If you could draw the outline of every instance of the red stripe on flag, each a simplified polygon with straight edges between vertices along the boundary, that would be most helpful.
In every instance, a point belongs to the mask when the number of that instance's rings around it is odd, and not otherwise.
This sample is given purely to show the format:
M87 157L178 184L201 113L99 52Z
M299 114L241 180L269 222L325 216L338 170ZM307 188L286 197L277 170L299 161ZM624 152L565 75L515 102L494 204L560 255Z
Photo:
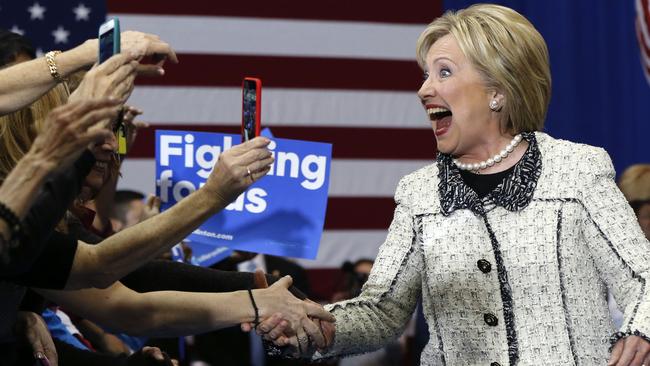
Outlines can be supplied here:
M376 229L388 229L394 213L395 203L393 198L385 197L329 197L325 221L325 230L337 230L348 229L353 230Z
M420 24L427 24L442 13L442 0L425 1L417 0L411 0L395 2L379 2L367 0L319 2L301 1L282 2L264 1L229 1L193 0L190 5L182 1L159 1L154 4L146 1L107 0L108 11L112 13L122 13L168 15L224 16L318 20L357 21Z
M137 84L142 85L209 86L240 86L244 76L254 76L262 79L266 87L337 89L403 90L415 92L421 86L422 72L415 60L411 61L374 60L260 56L179 54L180 64L165 64L166 75L161 78L139 78Z
M647 66L647 60L650 59L650 48L645 41L650 41L645 39L641 27L645 27L648 34L650 34L650 25L647 23L644 24L643 19L641 19L640 16L636 19L635 26L640 49L642 54L641 55L644 61L644 66Z
M275 137L302 140L333 143L333 158L364 159L432 159L436 152L435 136L430 129L347 128L329 127L295 127L279 126L270 128ZM132 158L155 158L155 130L176 130L206 132L239 133L239 126L177 124L172 125L153 125L149 128L139 131L136 142L129 154Z
M643 17L643 19L647 33L650 34L650 1L648 0L640 0L641 8L643 13L638 16Z

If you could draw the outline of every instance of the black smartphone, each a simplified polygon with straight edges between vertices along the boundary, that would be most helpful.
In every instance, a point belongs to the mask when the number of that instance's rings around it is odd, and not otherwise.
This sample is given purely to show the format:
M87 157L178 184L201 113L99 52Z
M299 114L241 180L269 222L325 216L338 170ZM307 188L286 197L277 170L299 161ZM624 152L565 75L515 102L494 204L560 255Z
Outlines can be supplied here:
M261 80L257 78L245 77L242 86L242 124L241 131L243 143L260 135L261 127Z

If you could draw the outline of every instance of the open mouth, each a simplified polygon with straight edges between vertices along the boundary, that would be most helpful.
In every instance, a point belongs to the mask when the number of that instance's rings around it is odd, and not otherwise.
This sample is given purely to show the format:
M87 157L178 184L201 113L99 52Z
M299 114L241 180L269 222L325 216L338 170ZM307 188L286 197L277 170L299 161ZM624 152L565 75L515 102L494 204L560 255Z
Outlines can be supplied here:
M427 114L428 114L431 121L435 121L440 120L445 117L453 115L451 111L445 108L441 107L427 107Z
M103 172L104 171L108 168L108 162L104 161L96 161L95 166L94 164L93 169Z
M438 136L445 134L448 130L451 124L452 120L452 112L447 108L435 105L427 105L426 108L427 113L431 121L435 123L435 129L434 133Z

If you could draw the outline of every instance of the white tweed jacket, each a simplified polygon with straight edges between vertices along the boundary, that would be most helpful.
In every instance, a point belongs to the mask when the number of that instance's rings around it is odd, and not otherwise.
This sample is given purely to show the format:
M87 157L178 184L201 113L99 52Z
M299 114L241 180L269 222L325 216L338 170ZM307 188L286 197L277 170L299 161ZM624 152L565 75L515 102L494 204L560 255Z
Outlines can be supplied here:
M441 153L436 163L404 177L399 184L395 197L397 205L387 239L381 247L370 277L359 297L327 306L337 319L335 342L329 353L318 357L342 356L375 350L401 333L421 296L430 337L421 357L421 365L604 365L608 359L610 343L628 334L650 335L650 296L646 283L650 273L650 246L639 227L633 212L613 181L614 171L609 155L602 149L555 139L543 133L529 133L524 135L531 145L510 176L489 195L481 200L464 182L449 157ZM607 296L608 287L626 315L621 329L614 330L608 311Z

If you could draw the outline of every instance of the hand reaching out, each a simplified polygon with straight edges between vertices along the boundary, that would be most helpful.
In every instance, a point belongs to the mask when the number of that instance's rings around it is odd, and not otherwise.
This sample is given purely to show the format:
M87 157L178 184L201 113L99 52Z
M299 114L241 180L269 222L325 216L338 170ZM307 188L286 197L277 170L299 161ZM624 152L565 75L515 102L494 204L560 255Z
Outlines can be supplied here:
M650 342L638 336L632 335L618 340L614 347L609 361L607 366L635 366L650 365Z

